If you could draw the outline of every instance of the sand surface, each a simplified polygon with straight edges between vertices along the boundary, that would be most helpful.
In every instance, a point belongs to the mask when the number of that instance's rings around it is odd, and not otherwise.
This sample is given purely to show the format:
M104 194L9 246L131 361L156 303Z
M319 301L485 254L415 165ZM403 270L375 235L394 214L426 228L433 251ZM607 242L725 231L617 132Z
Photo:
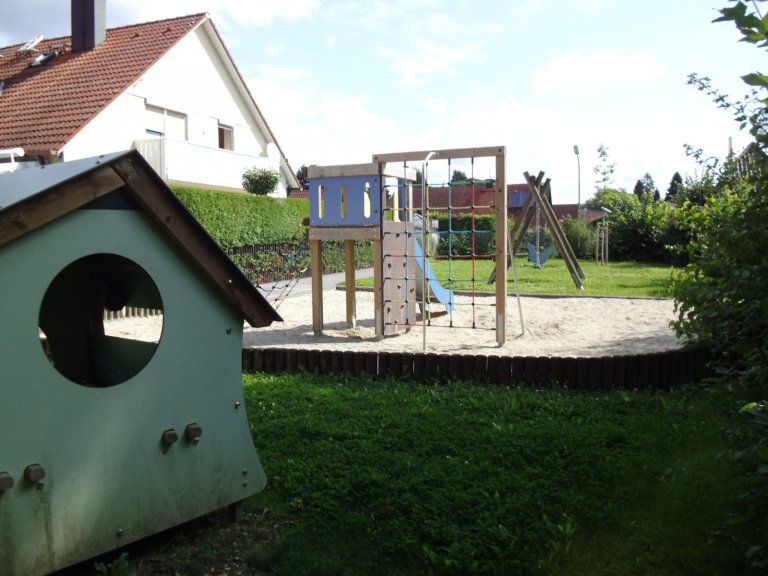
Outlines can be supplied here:
M324 290L323 305L324 330L322 335L314 335L312 329L312 298L309 292L294 295L274 304L284 320L269 327L255 329L245 325L243 347L284 347L333 350L435 352L439 353L556 356L582 357L653 352L679 348L680 344L669 325L674 316L673 301L662 299L597 298L571 297L559 298L521 297L524 332L521 325L516 297L508 297L507 340L502 348L497 345L495 326L495 299L491 296L477 297L473 306L471 297L457 296L456 308L452 316L447 314L443 305L431 305L431 325L424 331L420 314L413 320L414 326L407 331L380 339L375 339L373 296L371 292L358 292L356 296L357 327L347 328L345 293L339 290ZM163 317L111 320L105 324L109 334L156 341Z

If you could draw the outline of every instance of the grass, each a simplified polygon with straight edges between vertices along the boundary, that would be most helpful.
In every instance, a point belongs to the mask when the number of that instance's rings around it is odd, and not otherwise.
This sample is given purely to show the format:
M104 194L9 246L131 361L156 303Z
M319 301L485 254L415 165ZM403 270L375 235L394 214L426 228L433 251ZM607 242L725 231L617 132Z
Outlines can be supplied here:
M265 491L247 500L244 521L233 525L224 514L213 514L127 548L129 568L122 573L121 550L99 561L110 574L194 576L226 574L312 576L508 575L681 576L749 575L743 555L754 540L755 520L745 516L743 496L750 480L728 457L729 440L745 433L736 411L744 402L726 389L698 387L666 391L571 391L553 386L542 390L463 383L435 384L302 373L281 375L249 374L243 377L251 431L269 480ZM670 267L619 263L599 267L586 261L587 295L669 297ZM555 259L539 270L518 261L523 293L577 294L562 261ZM92 562L74 569L73 574L94 573ZM476 274L477 278L489 276L492 263Z
M542 268L537 269L525 258L516 258L516 265L520 294L545 295L639 297L668 298L672 296L672 277L674 269L667 264L650 264L631 262L612 262L606 265L599 265L592 261L579 262L586 276L583 290L577 289L563 259L549 259ZM476 261L474 271L472 262L465 260L433 260L429 263L437 276L446 287L462 291L471 291L473 287L472 277L476 278L473 286L476 291L494 292L494 285L487 282L494 268L494 262L487 260ZM510 267L508 274L509 293L514 293L513 273ZM373 278L358 280L358 286L373 287Z
M740 536L729 524L729 511L738 510L744 475L728 460L715 457L727 448L722 432L733 426L735 400L719 393L702 391L577 393L568 391L489 387L469 384L433 385L305 375L276 377L255 374L246 378L252 429L271 483L265 492L249 504L280 528L265 552L274 575L479 574L705 575L742 573L743 551L734 543Z
M247 501L245 522L233 525L214 515L128 549L135 574L210 575L227 573L303 576L525 574L620 576L747 575L743 565L747 526L735 523L746 478L730 459L716 456L727 449L727 432L740 427L734 412L740 401L723 390L681 389L668 392L636 391L575 392L556 388L541 390L462 383L430 384L338 376L302 374L245 375L245 390L251 430L269 480L266 490Z

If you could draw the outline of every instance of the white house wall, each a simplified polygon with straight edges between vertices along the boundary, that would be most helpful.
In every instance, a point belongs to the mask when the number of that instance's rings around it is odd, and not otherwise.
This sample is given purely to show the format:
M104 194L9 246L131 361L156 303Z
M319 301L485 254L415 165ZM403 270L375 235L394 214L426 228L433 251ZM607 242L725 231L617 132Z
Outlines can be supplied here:
M134 84L107 107L64 147L65 161L131 148L134 141L146 139L145 104L185 114L187 118L187 139L192 144L218 149L218 129L220 123L233 129L233 151L245 158L252 155L267 158L267 146L271 141L268 134L261 131L259 119L253 114L250 102L244 99L209 38L204 24L182 39ZM285 196L286 173L275 165L282 175L278 195ZM254 166L245 164L243 171Z

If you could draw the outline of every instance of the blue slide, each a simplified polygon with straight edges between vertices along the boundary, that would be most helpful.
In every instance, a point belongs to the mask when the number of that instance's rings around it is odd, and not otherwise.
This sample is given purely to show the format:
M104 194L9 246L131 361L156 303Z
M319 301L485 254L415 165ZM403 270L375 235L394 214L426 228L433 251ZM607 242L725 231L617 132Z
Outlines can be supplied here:
M426 265L426 277L428 281L430 293L441 303L445 305L448 313L452 313L455 300L453 291L446 288L438 281L427 260ZM423 251L420 243L418 239L414 237L414 248L415 260L420 271L424 274L425 272L422 268L424 264Z

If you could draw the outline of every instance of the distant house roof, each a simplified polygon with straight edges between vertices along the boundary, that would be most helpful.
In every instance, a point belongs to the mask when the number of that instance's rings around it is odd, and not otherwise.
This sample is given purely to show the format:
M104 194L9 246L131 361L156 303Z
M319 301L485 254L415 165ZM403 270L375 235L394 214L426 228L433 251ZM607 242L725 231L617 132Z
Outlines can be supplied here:
M0 98L0 148L22 147L28 155L42 155L55 154L102 110L136 81L162 56L183 37L208 19L206 13L110 29L103 43L91 50L76 52L71 51L71 37L67 36L43 40L34 47L37 52L20 53L21 44L0 49L0 79L5 83ZM38 55L58 54L40 66L30 66Z
M55 155L96 116L134 83L185 36L200 26L207 26L209 34L217 38L233 75L239 79L245 98L251 101L265 130L279 148L281 157L285 157L208 14L201 13L192 15L108 29L103 42L91 50L73 52L71 35L42 40L29 52L21 53L22 43L0 49L0 149L22 147L27 156ZM52 55L44 63L32 67L33 60L48 54ZM286 160L287 171L294 180L288 184L298 187L299 183Z
M0 176L0 247L96 200L118 191L134 201L221 292L223 296L241 311L245 319L254 327L266 326L282 319L279 315L188 211L137 150L97 157L51 164Z

